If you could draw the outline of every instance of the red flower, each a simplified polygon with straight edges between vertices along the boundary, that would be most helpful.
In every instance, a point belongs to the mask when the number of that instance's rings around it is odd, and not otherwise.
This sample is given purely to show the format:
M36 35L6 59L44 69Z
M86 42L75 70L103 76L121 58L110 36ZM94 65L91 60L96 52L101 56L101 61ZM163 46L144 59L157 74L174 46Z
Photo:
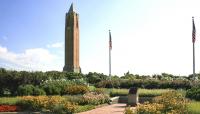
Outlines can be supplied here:
M0 105L0 112L12 112L19 111L21 109L17 106L13 105Z

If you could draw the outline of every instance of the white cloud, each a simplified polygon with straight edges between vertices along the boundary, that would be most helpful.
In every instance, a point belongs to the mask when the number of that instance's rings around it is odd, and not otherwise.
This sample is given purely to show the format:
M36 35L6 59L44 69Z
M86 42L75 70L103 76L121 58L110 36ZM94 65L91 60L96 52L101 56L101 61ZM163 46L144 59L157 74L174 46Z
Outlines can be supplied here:
M27 70L25 69L34 70L40 70L44 71L51 70L60 70L62 64L57 64L62 62L57 56L50 53L49 50L41 48L26 49L23 53L15 53L10 51L5 47L0 46L0 59L4 61L7 61L7 67L9 63L14 64L15 64L15 66L20 66L22 69ZM19 69L21 68L16 68ZM14 65L12 66L14 67Z
M61 48L65 45L64 44L63 42L57 42L53 44L48 44L47 47L50 48Z

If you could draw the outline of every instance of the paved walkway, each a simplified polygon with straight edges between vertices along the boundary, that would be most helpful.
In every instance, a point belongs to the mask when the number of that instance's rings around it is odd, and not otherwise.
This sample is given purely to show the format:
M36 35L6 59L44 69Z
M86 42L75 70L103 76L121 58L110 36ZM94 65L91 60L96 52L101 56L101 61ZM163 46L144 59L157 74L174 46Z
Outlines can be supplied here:
M79 113L77 114L124 114L124 109L125 111L126 104L114 104L106 106L105 106L98 108L88 111Z

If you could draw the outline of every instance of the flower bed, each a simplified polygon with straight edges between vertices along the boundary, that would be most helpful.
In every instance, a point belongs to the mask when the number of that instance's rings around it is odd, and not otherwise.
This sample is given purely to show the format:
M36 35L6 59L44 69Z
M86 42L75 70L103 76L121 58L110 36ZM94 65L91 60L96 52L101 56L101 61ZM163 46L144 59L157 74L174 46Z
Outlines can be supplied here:
M20 108L18 106L14 105L0 105L0 112L11 112L20 111Z

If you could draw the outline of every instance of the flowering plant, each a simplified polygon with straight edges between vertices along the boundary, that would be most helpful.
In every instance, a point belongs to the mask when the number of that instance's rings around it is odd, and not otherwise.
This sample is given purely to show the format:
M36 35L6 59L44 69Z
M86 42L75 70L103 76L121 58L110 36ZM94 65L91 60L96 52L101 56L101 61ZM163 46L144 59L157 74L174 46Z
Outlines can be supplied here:
M11 105L0 105L0 112L12 112L19 111L20 110L19 106Z

